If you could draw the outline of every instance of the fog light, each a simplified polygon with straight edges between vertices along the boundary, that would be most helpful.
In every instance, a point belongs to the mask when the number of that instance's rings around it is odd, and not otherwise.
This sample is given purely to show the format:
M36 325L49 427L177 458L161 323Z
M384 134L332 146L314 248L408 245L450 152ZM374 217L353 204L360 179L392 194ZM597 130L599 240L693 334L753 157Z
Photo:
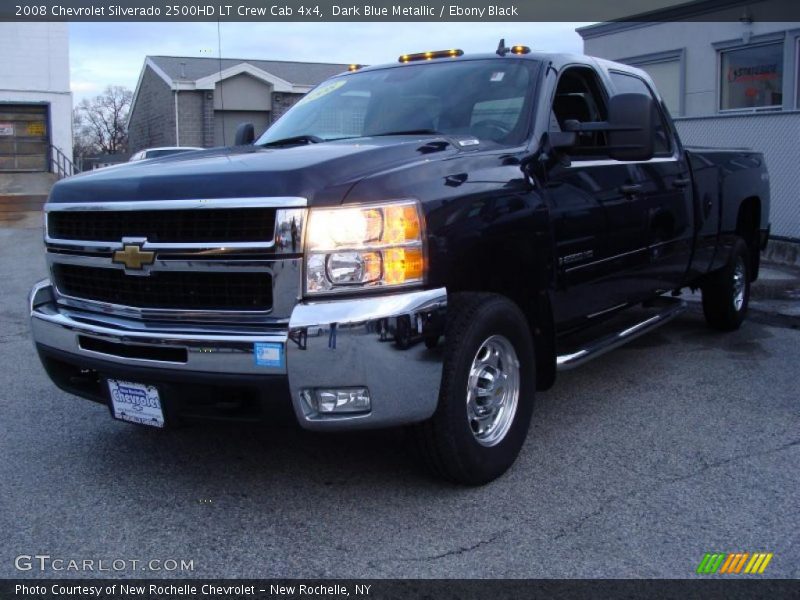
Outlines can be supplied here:
M338 414L345 413L349 414L369 412L371 408L371 403L368 389L364 387L357 387L353 388L330 388L302 389L301 394L308 407L321 414Z

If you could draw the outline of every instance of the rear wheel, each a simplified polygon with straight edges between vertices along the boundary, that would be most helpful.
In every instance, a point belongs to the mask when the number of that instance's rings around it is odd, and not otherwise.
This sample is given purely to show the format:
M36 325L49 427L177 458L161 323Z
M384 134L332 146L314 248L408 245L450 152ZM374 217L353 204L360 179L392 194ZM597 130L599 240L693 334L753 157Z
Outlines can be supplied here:
M728 264L722 269L712 275L702 286L702 293L703 309L707 324L712 328L723 331L732 331L739 328L746 315L749 302L751 274L751 262L747 246L743 240L739 238L735 243Z
M498 294L458 294L449 302L443 375L437 410L430 420L412 427L412 433L425 463L435 474L455 482L470 485L484 484L500 476L513 464L526 438L532 411L535 386L534 348L525 317L514 303Z

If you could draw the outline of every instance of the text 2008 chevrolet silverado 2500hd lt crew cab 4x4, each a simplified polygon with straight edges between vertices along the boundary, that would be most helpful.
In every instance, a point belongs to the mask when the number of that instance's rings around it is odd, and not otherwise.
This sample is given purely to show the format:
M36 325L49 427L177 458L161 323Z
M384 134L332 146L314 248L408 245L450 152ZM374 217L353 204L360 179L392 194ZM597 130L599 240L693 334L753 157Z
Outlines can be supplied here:
M541 53L502 45L495 54L466 56L459 50L402 56L397 64L370 67L333 77L307 94L256 141L246 125L237 130L238 145L147 161L69 178L55 185L46 206L46 255L51 278L36 285L29 298L34 343L50 377L62 389L107 405L115 418L159 426L195 417L266 419L289 403L302 427L325 432L405 425L425 461L443 478L476 485L500 476L514 461L529 429L535 392L552 386L557 370L572 367L666 321L685 306L676 296L682 288L701 288L707 324L728 331L741 324L769 230L769 182L762 155L751 151L685 148L649 77L641 70L591 57ZM635 314L621 327L609 330L609 323Z

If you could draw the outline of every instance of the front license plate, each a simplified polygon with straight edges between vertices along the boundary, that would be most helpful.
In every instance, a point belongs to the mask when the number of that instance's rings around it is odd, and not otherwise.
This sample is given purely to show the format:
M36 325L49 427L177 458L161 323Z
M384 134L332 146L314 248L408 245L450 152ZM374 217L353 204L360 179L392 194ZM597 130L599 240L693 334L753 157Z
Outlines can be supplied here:
M120 380L108 379L108 383L112 406L113 416L118 419L159 428L164 427L164 417L158 391L154 386Z

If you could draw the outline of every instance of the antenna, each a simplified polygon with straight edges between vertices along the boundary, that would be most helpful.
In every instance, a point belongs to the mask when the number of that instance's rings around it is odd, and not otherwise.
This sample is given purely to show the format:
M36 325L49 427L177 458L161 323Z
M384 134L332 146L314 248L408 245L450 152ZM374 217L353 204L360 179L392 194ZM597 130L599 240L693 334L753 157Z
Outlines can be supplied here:
M496 52L497 55L501 56L501 57L506 55L510 50L510 48L506 47L505 44L505 40L504 38L499 41L499 43Z
M220 109L222 121L222 145L226 145L224 97L224 93L222 79L223 64L222 59L221 36L221 23L219 19L217 23L218 47L219 81Z

